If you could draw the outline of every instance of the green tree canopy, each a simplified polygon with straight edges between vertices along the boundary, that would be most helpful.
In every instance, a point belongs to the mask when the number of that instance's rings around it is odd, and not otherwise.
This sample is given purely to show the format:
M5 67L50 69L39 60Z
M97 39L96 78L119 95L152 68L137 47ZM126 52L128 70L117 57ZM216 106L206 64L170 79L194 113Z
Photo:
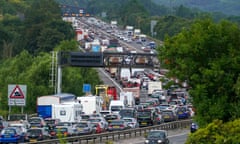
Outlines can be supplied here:
M223 121L219 120L214 120L212 123L208 124L206 128L202 128L198 130L194 133L190 134L187 140L186 144L236 144L240 142L239 138L240 136L240 132L239 134L240 128L240 119L235 119L237 120L226 122L228 123L223 123Z
M196 108L197 112L196 118L200 125L204 125L211 122L215 119L220 119L224 121L228 121L232 119L239 118L240 114L238 109L240 101L239 88L240 56L240 31L237 25L228 21L223 21L217 24L210 19L205 19L203 20L198 20L188 29L184 29L176 36L166 38L164 45L165 46L160 48L159 53L160 59L163 61L168 61L166 67L170 69L169 75L176 76L182 81L187 80L191 87L190 94L193 99L193 104Z

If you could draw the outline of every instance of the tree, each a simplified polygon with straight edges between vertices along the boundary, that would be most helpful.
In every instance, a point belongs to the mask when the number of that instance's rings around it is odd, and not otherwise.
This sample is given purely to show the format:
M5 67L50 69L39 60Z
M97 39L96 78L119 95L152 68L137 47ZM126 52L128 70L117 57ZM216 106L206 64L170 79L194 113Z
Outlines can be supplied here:
M237 120L226 122L228 123L223 123L223 121L219 120L214 120L212 123L208 124L206 128L202 128L198 130L194 133L190 134L186 142L186 144L211 144L215 143L228 144L239 143L240 141L239 142L240 133L239 135L240 125L240 119L235 119Z
M41 1L34 1L30 8L26 11L25 28L23 32L24 38L23 43L24 43L23 47L25 47L31 54L35 54L44 51L48 52L54 50L52 49L64 39L68 40L74 37L74 32L70 24L66 24L68 23L62 21L60 8L59 8L57 3L53 0L43 0Z
M228 21L222 21L217 24L210 19L206 19L202 20L196 20L192 26L189 29L185 28L180 33L175 36L166 38L165 41L164 46L159 49L159 58L163 61L167 59L170 63L165 66L170 69L169 75L178 77L181 81L187 80L191 87L190 94L193 99L193 104L196 108L197 112L196 118L200 125L205 125L211 122L215 119L219 119L225 122L240 116L236 111L240 101L239 88L240 56L240 40L240 31L237 25Z

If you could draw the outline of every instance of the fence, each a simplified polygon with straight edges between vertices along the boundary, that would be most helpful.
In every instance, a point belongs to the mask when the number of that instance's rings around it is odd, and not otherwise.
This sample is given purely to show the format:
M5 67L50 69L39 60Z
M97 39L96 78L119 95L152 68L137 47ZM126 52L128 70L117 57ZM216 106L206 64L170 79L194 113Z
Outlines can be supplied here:
M32 144L48 144L61 143L63 140L64 142L66 141L69 143L89 144L96 143L103 143L107 141L111 141L123 139L127 138L131 138L136 137L143 136L149 131L154 129L169 130L179 129L184 128L188 128L190 125L192 121L193 120L183 120L181 121L177 121L166 123L161 124L148 127L139 128L126 130L120 131L111 132L107 132L99 134L95 134L80 136L71 137L56 139L47 140L31 143Z

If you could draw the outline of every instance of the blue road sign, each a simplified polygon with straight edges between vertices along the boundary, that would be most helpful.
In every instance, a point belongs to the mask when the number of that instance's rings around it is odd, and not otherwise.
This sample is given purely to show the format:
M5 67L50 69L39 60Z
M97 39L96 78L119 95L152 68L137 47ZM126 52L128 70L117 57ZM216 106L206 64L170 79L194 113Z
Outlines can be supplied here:
M91 92L91 85L89 84L83 84L83 92L86 93Z

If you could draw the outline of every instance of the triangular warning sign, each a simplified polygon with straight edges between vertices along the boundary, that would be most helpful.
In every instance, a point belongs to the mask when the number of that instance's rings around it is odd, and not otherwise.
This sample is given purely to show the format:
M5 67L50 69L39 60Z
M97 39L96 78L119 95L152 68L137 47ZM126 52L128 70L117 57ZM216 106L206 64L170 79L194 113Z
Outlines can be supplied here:
M25 95L24 97L24 94L21 89L17 84L16 86L13 90L9 97L9 98L18 99L24 99Z

